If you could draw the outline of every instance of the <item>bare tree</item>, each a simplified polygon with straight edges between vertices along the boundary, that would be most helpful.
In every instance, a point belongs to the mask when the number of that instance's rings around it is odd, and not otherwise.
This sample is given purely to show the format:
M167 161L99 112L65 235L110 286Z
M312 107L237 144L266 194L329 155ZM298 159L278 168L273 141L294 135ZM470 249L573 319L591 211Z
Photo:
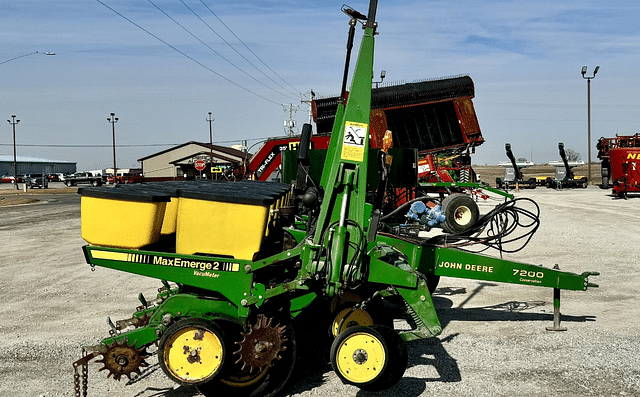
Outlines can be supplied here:
M571 149L566 149L565 152L567 159L567 161L581 161L581 154Z

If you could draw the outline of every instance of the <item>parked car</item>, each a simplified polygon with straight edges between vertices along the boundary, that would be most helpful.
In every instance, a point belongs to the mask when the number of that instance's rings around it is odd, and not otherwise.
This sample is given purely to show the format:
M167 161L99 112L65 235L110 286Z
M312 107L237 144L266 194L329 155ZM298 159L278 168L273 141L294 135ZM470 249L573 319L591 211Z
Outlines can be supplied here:
M1 182L4 183L15 183L15 179L13 175L3 175L1 178ZM18 175L17 178L19 183L22 182L23 182L24 176L20 175Z
M28 188L36 188L34 187L43 188L48 188L48 180L47 176L40 173L33 173L31 174L27 174L24 179L25 183Z
M71 175L70 175L65 178L65 184L68 186L73 186L81 184L89 184L93 186L98 186L102 185L102 176L95 176L91 173L87 172L77 172Z
M50 182L57 182L62 180L60 179L63 174L61 173L50 173L52 174L47 174L47 177Z

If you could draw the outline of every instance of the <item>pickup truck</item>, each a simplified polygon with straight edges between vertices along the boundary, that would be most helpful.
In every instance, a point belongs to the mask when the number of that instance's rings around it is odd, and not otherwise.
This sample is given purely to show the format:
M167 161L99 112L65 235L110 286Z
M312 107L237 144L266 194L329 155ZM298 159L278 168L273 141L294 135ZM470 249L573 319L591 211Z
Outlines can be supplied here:
M48 180L45 174L44 178L42 173L32 173L32 174L28 174L24 177L24 181L28 188L33 188L37 187L42 188L48 188Z
M73 186L81 184L89 184L93 186L98 186L102 185L103 181L101 176L94 176L93 174L86 172L78 172L73 174L66 177L64 182L68 187Z

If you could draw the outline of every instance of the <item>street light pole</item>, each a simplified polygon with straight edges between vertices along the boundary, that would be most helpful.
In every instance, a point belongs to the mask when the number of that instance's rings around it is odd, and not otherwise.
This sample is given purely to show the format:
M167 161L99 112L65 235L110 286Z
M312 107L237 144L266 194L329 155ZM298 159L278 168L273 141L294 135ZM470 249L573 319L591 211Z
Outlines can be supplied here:
M119 118L115 117L115 113L111 112L109 117L106 120L112 124L112 131L113 153L113 170L114 184L117 183L117 178L116 157L115 135L115 123L117 123L118 119Z
M585 75L587 71L587 66L583 66L581 70L581 74L583 78L587 80L587 102L588 134L588 170L587 183L591 182L591 114L590 107L591 109L590 100L590 82L596 75L599 69L599 66L596 66L591 77Z
M210 169L209 171L211 179L213 180L213 154L212 133L212 122L216 119L212 117L212 112L208 112L208 118L206 119L209 123L210 141Z
M11 115L12 120L7 120L11 125L12 123L13 137L13 147L14 169L14 181L16 189L18 189L17 168L16 144L15 132L16 124L20 123L20 119L16 120L16 115Z

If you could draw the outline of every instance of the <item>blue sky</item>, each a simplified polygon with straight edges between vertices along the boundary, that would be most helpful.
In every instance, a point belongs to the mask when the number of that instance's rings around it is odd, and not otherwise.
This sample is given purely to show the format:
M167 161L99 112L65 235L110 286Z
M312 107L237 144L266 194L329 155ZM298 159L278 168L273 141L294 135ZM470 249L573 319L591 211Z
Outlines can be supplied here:
M337 95L341 84L348 19L340 10L344 0L251 1L175 0L130 1L106 0L11 1L0 0L0 115L6 119L15 113L21 121L17 126L18 154L78 162L78 169L101 169L112 165L110 112L115 112L118 167L137 166L137 159L168 147L147 145L177 144L192 140L209 141L208 111L213 113L214 142L229 145L247 140L250 147L266 137L283 135L284 104L300 105L294 115L300 125L307 120L308 107L299 102L312 89L320 95ZM640 5L635 1L583 1L579 2L539 1L378 1L379 34L376 42L375 75L385 68L389 83L467 74L476 82L475 108L486 143L478 148L472 160L478 164L495 164L506 159L503 143L510 142L515 155L541 163L559 159L556 143L561 142L587 159L587 85L579 73L583 64L589 67L588 76L598 64L601 68L591 85L592 161L597 137L640 133L640 78L638 74L640 62ZM0 131L0 155L12 154L11 126L7 123ZM347 4L366 14L368 1L352 1ZM225 26L229 27L259 58L246 49ZM104 145L100 147L67 147L71 145ZM4 61L36 51L40 53Z

